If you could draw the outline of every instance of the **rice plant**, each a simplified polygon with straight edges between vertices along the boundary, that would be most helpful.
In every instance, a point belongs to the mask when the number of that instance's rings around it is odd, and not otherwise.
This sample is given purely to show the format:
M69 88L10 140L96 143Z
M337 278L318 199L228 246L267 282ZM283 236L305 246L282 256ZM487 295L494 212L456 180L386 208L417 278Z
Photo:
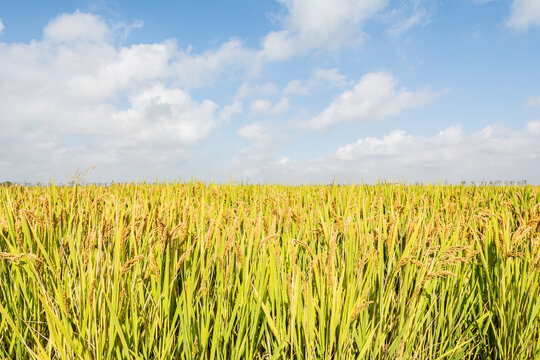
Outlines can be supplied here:
M338 186L304 186L191 183L136 184L31 187L7 186L0 190L0 358L75 359L533 359L540 358L540 186L459 186L386 184Z

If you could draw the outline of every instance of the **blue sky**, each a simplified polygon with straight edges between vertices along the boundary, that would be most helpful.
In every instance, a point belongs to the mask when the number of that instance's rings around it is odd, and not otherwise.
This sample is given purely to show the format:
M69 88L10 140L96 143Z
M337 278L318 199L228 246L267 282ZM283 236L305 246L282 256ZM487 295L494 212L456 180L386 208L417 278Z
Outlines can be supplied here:
M503 180L524 180L540 184L540 41L540 0L466 0L444 1L342 0L206 1L154 1L21 1L0 3L0 142L0 181L65 182L76 169L97 165L86 179L100 182L199 178L203 180L259 182L314 183L391 180L415 182Z

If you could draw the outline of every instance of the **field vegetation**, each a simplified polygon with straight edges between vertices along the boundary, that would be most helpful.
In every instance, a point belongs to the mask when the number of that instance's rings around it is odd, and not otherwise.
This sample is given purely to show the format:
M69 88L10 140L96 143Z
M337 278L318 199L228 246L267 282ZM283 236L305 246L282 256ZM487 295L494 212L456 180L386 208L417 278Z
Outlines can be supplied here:
M217 185L192 182L158 184L118 184L111 186L57 186L35 187L7 186L0 189L0 358L74 359L539 359L540 351L540 186L460 186L383 184L350 186Z

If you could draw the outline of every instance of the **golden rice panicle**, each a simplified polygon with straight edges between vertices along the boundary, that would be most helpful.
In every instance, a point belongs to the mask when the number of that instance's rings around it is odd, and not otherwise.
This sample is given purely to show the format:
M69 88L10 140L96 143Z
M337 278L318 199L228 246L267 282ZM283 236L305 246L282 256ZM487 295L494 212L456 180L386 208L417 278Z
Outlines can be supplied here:
M219 185L193 181L185 183L151 184L117 184L110 186L85 186L9 187L0 192L0 285L0 315L0 358L97 358L101 357L185 359L197 358L392 359L475 359L540 359L540 295L540 187L411 185L397 184L310 186L225 184Z

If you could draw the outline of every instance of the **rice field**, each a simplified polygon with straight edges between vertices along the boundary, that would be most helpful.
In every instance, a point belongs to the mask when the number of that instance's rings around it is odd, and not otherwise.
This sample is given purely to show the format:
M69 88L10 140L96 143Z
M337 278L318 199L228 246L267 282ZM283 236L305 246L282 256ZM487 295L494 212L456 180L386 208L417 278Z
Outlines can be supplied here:
M281 185L207 184L193 181L188 183L120 184L109 186L60 186L32 187L8 186L0 189L0 358L41 359L540 359L540 186L460 186L387 184L348 186L287 186Z

